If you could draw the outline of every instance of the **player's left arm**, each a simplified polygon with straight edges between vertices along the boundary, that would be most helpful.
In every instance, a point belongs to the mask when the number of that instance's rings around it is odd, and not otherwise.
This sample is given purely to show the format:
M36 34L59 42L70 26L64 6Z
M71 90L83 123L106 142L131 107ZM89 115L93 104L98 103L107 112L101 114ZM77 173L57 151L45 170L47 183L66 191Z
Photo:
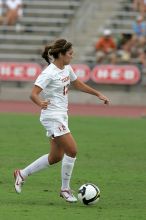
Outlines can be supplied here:
M73 87L76 89L86 93L90 93L89 94L97 96L98 98L104 102L104 104L109 104L110 101L109 98L108 98L100 92L95 89L94 89L78 79L76 79L76 80L72 82Z

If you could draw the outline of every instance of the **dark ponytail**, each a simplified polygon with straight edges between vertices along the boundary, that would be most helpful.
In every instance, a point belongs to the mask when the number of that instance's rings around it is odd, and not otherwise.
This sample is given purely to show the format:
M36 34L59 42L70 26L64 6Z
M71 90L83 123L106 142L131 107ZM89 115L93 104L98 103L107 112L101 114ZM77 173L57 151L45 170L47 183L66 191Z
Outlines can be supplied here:
M42 54L42 58L44 58L49 65L51 62L51 58L49 56L49 51L51 48L51 46L49 45L47 46L46 46Z

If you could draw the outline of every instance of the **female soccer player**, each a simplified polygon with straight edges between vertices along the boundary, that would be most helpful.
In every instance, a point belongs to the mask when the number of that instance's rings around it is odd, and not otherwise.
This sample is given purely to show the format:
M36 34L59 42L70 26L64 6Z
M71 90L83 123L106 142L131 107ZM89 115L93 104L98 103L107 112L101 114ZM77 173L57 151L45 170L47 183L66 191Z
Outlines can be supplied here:
M77 198L73 194L70 188L70 181L74 165L76 159L77 149L76 143L68 127L68 117L67 113L68 107L68 89L71 82L75 88L83 92L91 94L96 96L106 104L109 104L109 99L98 91L90 87L84 83L79 80L73 71L70 65L69 65L73 56L73 51L72 44L64 39L60 39L49 45L46 46L42 56L48 63L48 67L42 71L42 72L38 77L32 90L31 97L32 101L38 105L41 109L40 122L46 128L47 135L50 139L50 144L51 148L49 154L45 154L25 168L20 170L16 169L14 173L15 181L15 189L17 193L21 193L22 185L28 176L38 171L54 164L62 160L62 169L61 173L62 177L62 184L60 194L66 201L71 202L76 202ZM39 95L43 91L43 98Z

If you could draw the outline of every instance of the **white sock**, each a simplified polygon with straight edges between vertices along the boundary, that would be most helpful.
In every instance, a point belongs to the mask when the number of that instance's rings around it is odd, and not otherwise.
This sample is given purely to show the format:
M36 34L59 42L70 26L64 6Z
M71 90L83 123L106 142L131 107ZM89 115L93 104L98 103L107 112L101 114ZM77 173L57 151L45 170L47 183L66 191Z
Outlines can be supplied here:
M39 158L25 168L21 170L21 174L24 178L32 174L45 168L49 165L48 156L48 154L44 155Z
M62 176L62 184L61 188L62 190L69 189L70 189L70 181L74 165L76 158L74 158L70 157L65 154L63 159L62 162L62 168L61 172Z

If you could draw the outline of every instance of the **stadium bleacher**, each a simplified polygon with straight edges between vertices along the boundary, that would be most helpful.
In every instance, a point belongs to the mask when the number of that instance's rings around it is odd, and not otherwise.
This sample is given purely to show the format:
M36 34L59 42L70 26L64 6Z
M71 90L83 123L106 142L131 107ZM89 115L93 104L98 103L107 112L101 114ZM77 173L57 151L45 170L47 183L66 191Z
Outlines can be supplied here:
M83 0L56 0L52 1L44 0L40 1L36 0L27 1L29 0L23 0L23 16L15 26L0 26L0 60L3 61L7 60L8 61L18 60L19 61L38 61L40 58L40 53L42 49L42 46L60 36L61 33L66 25L68 25L76 12L82 1Z
M96 64L95 50L94 47L95 43L105 27L111 30L113 35L113 36L117 37L118 36L122 33L132 34L133 33L132 26L133 21L137 19L136 18L139 13L140 12L134 11L132 9L132 5L131 0L126 1L124 0L119 0L117 6L110 11L110 16L108 16L108 17L102 25L102 28L100 25L99 27L93 36L91 44L86 47L84 51L84 53L81 58L82 62L87 63L92 66Z
M101 28L97 23L103 20L102 28L104 27L108 27L112 30L113 34L119 34L123 32L132 33L131 25L132 19L138 14L130 10L132 6L131 1L119 0L112 7L112 4L104 2L105 1L101 2L98 0L90 2L85 0L56 0L52 1L44 0L40 1L36 0L27 1L29 0L23 0L23 16L20 20L16 26L0 26L0 57L1 61L6 60L10 61L14 60L23 61L40 61L40 54L45 44L48 43L58 37L61 36L65 29L70 26L72 21L83 2L87 2L86 4L87 8L86 13L80 20L84 18L86 20L82 26L88 25L88 33L83 36L82 33L82 28L80 34L77 29L78 35L71 41L77 42L78 52L76 59L79 62L84 62L95 63L94 49L93 46L97 39L97 37L100 33ZM74 30L74 27L70 27L73 29L74 35L76 35L76 30ZM95 13L99 14L96 20ZM107 8L109 9L109 13L107 12ZM125 12L125 8L129 10ZM104 21L103 18L103 17L107 18ZM72 35L68 37L72 39ZM98 27L96 29L96 22Z

